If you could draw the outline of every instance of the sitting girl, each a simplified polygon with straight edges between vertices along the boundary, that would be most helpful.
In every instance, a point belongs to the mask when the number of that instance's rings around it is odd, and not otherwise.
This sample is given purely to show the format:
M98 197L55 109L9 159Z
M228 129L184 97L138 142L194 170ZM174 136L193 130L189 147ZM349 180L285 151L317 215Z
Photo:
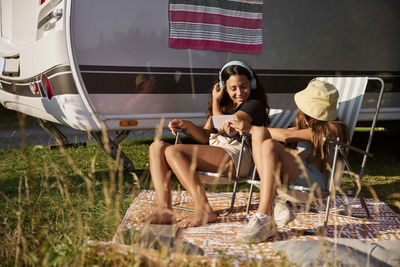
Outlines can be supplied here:
M244 242L262 242L277 233L276 222L272 215L279 216L273 206L273 202L276 192L276 176L285 184L301 185L309 187L314 183L321 189L326 189L328 180L327 171L331 162L331 155L333 148L324 144L323 137L335 138L339 137L341 141L347 143L349 139L346 125L338 120L337 111L338 90L331 84L319 81L311 81L305 89L295 94L294 99L298 108L295 127L286 129L257 127L237 119L229 121L229 125L238 131L246 131L252 134L252 145L254 161L260 178L260 200L257 212L251 215L247 224L242 232L238 234L238 239ZM293 154L279 142L292 143L297 143L296 153L300 158L305 167L301 169ZM281 227L290 220L289 212L285 217L280 219L279 223ZM280 210L289 208L280 206Z
M251 69L241 61L232 61L223 66L219 74L219 82L214 85L209 103L205 125L201 128L186 120L174 119L168 124L173 134L177 131L184 130L201 143L209 143L209 145L187 144L170 145L165 143L155 142L150 146L149 152L151 177L158 201L158 208L141 222L160 224L171 224L175 222L172 206L171 193L171 175L169 169L173 171L183 186L191 194L194 204L195 212L177 223L177 227L193 227L216 221L218 216L211 208L200 180L196 172L191 169L191 164L194 164L197 171L221 172L230 175L235 174L240 147L237 133L233 134L230 127L223 127L217 131L213 126L211 119L213 115L234 114L241 120L251 125L266 126L269 110L263 87ZM251 156L248 150L244 152L242 172L248 171L251 165Z

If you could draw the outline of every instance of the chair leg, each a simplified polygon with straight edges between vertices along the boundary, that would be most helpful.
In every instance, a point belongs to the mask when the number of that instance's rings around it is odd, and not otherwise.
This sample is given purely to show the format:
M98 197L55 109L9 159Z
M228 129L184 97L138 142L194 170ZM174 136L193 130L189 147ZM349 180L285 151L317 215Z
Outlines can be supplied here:
M233 189L231 202L230 207L225 213L221 213L217 215L223 217L228 215L231 213L232 213L234 207L237 190L238 183L237 179L234 184L234 188Z
M323 226L323 230L325 230L327 225L329 215L329 211L331 203L331 198L332 190L334 190L335 174L340 147L337 143L335 146L333 161L332 168L330 175L329 186L328 191L329 189L329 194L327 198L327 202L326 206L324 222ZM336 141L340 141L338 137Z
M370 213L368 208L362 195L361 190L361 179L359 179L359 183L357 183L356 178L351 174L352 172L350 165L342 150L339 151L342 153L343 157L346 167L348 170L354 186L356 188L356 192L359 192L358 195L361 205L364 209L368 218L370 217Z
M361 196L361 191L358 197L360 201L361 205L364 209L367 215L367 218L370 218L370 213L368 208L362 195Z
M250 206L251 204L252 196L254 188L254 184L251 184L250 189L248 200L246 208L246 215L250 214L249 213ZM256 174L257 171L255 166L252 174L252 182L255 178Z
M182 207L178 206L172 205L172 208L175 209L181 210L183 211L194 212L195 210L191 208Z
M238 166L236 170L235 181L232 196L231 204L229 210L226 212L218 215L221 216L226 216L232 212L234 207L235 200L237 189L238 184L238 180L240 176L241 162L242 164L243 149L245 145L247 139L245 135L241 133L241 147L238 160L237 166Z
M353 181L354 186L355 185L357 192L359 192L358 194L358 198L360 202L362 207L363 207L365 211L367 216L365 217L370 218L370 213L366 203L363 196L362 197L361 189L357 183L356 182L353 176L351 175L350 175Z
M331 203L331 197L332 196L328 195L327 200L325 214L325 216L324 220L323 229L326 229L328 220L330 207Z
M254 187L253 183L250 187L250 190L248 199L246 209L246 215L250 214L249 213L249 211L251 203L253 191L253 185Z

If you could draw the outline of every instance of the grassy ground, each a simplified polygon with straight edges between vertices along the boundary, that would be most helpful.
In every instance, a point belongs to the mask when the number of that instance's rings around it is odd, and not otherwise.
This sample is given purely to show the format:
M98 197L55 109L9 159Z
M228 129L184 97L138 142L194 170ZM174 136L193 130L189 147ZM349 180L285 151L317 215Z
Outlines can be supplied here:
M374 136L370 151L373 155L373 157L367 159L365 171L362 180L362 191L365 197L374 197L376 196L390 206L395 211L399 213L400 209L399 197L395 198L393 194L400 193L400 146L398 142L398 133L382 131L377 131ZM368 140L368 136L369 132L363 131L359 131L354 134L352 145L361 148L365 148ZM360 171L360 167L363 159L361 155L356 153L352 152L349 159L353 167L353 171L358 174ZM349 176L345 176L342 183L342 189L349 189L354 188L353 184Z
M122 142L122 148L138 170L134 173L124 173L116 162L111 160L99 146L93 143L85 147L53 149L39 146L0 150L0 241L0 262L6 265L54 265L76 265L99 264L116 265L121 264L121 260L115 261L114 257L100 257L87 253L86 240L97 240L110 241L127 209L138 192L142 189L151 187L148 169L148 149L151 139L141 139ZM375 157L368 160L363 181L363 192L370 197L376 195L399 213L393 194L400 193L400 161L396 140L397 136L386 132L377 132L371 151ZM354 136L354 144L365 144L366 134L361 131ZM357 155L351 154L351 163L358 163L362 159ZM343 183L344 188L351 188L350 179L345 177ZM123 263L134 264L135 258L127 258ZM175 180L173 188L180 188ZM229 188L223 187L218 190L229 190ZM356 171L360 170L353 164Z

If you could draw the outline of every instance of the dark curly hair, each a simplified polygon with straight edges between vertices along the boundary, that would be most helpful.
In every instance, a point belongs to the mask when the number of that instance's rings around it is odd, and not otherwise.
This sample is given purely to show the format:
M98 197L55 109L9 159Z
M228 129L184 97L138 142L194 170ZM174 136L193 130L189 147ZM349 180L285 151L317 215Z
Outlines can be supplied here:
M270 109L267 102L267 99L264 88L262 84L252 69L254 79L256 79L256 83L257 85L256 89L251 90L250 94L249 99L256 99L260 101L265 109L266 126L270 125L269 112ZM252 79L251 75L247 69L241 66L237 65L232 65L227 67L223 70L221 74L221 78L224 83L233 75L245 75L249 81ZM227 112L226 107L233 102L227 93L225 91L222 99L220 105L224 113ZM206 111L207 117L212 116L212 91L211 94ZM213 85L216 83L219 83L219 77L218 77Z

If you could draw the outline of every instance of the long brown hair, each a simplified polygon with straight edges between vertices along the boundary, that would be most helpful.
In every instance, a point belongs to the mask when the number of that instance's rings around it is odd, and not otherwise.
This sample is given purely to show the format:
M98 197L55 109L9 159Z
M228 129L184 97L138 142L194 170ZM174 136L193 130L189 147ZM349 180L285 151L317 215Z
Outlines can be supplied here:
M270 125L269 112L270 109L267 102L267 97L266 97L264 88L262 84L257 77L253 70L251 70L255 79L256 79L257 85L256 89L251 90L250 94L249 99L256 99L260 101L265 109L266 126ZM221 78L225 84L228 79L233 75L245 75L249 81L252 79L251 75L248 70L240 66L236 65L232 65L227 67L223 70L221 74ZM224 113L228 112L227 107L233 102L229 96L225 91L222 99L220 105ZM212 112L212 91L209 99L207 108L206 110L207 118L213 115ZM213 85L219 81L218 77Z
M330 161L330 156L333 152L333 146L329 145L325 145L323 138L324 137L335 139L339 137L340 141L347 144L349 143L349 134L348 129L345 123L337 119L333 121L323 121L315 119L307 115L298 109L296 117L296 125L298 129L312 128L312 139L313 149L312 156L317 159L321 159L321 171L324 172L327 168Z

